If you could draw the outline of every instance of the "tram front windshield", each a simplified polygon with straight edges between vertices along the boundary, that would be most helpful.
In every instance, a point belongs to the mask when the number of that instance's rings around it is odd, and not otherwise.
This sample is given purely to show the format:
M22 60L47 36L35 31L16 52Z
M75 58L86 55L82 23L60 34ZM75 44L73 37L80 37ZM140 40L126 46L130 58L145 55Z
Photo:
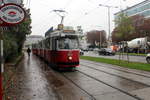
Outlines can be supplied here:
M58 42L58 49L78 49L78 39L76 38L62 38L58 39L57 44Z

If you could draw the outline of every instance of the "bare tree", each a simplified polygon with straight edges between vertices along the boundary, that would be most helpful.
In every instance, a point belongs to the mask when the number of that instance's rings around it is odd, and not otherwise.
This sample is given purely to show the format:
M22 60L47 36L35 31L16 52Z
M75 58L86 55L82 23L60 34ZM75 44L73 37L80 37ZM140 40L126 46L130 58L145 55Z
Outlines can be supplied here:
M96 30L92 30L92 31L87 32L87 42L91 44L92 45L96 46L96 43L98 43L100 47L100 43L102 47L103 43L107 42L106 41L106 32L104 30L100 31Z

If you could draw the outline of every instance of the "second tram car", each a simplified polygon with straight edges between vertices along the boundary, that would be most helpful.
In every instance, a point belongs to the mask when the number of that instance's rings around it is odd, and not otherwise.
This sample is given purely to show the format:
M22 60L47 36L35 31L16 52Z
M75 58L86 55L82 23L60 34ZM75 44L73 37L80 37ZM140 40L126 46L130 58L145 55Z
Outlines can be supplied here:
M75 30L71 29L67 28L69 29L58 29L54 31L50 30L46 32L45 39L44 39L38 43L37 44L33 44L33 50L32 48L33 54L34 54L40 57L50 64L52 66L60 69L67 68L71 68L71 69L76 67L79 66L79 47L78 34Z

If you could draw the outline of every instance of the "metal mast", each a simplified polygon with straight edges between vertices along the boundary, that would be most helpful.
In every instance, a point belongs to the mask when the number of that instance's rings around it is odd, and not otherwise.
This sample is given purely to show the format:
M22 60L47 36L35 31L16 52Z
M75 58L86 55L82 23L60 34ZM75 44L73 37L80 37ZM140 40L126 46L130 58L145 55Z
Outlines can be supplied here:
M102 6L107 8L108 10L108 37L109 45L110 45L112 41L111 37L110 26L110 8L119 8L117 7L111 6L99 4L99 6Z

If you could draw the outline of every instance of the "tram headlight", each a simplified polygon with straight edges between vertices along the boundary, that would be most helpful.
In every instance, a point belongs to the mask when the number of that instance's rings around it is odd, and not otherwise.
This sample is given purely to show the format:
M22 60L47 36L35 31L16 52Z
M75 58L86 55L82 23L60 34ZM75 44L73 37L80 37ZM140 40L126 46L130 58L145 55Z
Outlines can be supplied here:
M67 58L70 60L72 60L72 57L70 56Z

